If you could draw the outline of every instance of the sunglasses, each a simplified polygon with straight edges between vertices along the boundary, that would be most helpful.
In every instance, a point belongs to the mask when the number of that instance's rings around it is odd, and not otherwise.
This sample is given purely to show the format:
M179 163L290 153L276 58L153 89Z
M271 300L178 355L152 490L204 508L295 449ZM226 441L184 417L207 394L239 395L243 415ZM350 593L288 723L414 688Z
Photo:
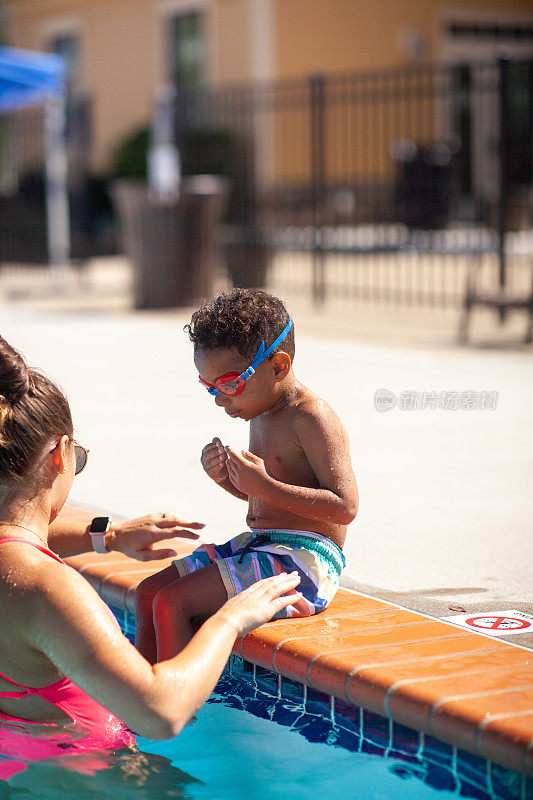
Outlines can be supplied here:
M74 442L75 464L75 470L74 474L79 475L84 469L87 463L88 459L88 454L90 451L75 441Z
M73 442L75 458L75 467L74 476L78 475L82 472L86 465L88 460L88 454L90 451L74 440L72 440ZM59 446L59 441L50 452L51 454Z
M292 321L289 317L289 322L282 332L272 344L266 350L264 341L261 342L260 346L249 367L242 373L231 372L220 377L216 380L214 385L210 384L199 376L199 381L207 390L211 395L216 396L220 394L231 396L237 396L244 390L246 381L254 374L257 368L275 349L284 339L292 327Z

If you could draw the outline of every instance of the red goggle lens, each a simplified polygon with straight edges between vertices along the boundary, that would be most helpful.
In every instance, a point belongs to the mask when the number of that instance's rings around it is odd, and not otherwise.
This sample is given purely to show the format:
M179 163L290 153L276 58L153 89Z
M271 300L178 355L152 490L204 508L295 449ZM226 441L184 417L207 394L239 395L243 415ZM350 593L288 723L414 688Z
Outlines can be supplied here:
M239 394L244 390L245 382L239 374L240 373L230 373L219 378L218 378L214 386L205 381L199 375L199 380L206 388L211 389L215 388L222 394L230 396L235 396Z

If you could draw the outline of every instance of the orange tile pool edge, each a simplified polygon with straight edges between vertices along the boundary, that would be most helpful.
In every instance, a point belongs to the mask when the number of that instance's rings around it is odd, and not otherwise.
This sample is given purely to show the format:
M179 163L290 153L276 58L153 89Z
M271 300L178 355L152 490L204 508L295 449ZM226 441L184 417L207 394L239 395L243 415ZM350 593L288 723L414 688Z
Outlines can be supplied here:
M369 596L341 589L328 609L316 617L271 622L235 642L234 652L244 659L348 702L365 708L517 771L533 774L533 653L526 649L478 634L470 633L450 624ZM85 576L109 604L133 612L135 589L143 578L167 566L171 561L137 562L115 553L104 555L89 553L66 560Z

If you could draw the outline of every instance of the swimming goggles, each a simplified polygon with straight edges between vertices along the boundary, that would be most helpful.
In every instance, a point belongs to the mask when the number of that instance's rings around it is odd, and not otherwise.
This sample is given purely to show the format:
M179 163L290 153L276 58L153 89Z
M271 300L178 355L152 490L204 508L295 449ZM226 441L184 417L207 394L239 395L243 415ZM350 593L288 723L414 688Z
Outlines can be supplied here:
M285 338L292 326L292 321L289 317L289 322L282 332L272 344L266 350L264 341L262 341L258 350L249 367L241 374L234 372L226 374L220 377L215 381L215 385L210 384L199 376L199 381L207 390L211 395L216 396L220 394L231 396L235 396L241 393L245 387L245 383L254 373L257 368L275 349Z

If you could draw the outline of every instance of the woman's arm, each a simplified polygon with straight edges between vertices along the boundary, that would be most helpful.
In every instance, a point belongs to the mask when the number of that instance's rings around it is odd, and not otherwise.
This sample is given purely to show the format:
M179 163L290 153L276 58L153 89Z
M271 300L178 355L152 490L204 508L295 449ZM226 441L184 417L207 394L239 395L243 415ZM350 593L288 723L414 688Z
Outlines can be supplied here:
M187 539L197 539L199 535L185 528L198 530L204 527L203 523L193 522L186 522L172 515L153 514L127 521L112 520L110 528L105 537L105 546L108 551L116 550L138 560L145 561L173 557L178 554L171 548L153 548L154 543L176 537ZM51 549L62 557L76 555L94 550L89 530L94 515L72 507L65 507L50 526L48 542Z
M215 686L230 654L236 637L244 634L271 618L278 610L299 599L296 593L280 597L282 593L292 591L299 581L299 576L283 574L260 582L228 602L213 616L207 620L184 650L172 659L152 666L134 648L115 625L108 608L81 575L58 564L52 564L43 569L42 587L34 594L32 614L27 617L26 643L44 653L50 662L88 694L125 722L131 729L150 739L169 738L177 733L205 701Z

